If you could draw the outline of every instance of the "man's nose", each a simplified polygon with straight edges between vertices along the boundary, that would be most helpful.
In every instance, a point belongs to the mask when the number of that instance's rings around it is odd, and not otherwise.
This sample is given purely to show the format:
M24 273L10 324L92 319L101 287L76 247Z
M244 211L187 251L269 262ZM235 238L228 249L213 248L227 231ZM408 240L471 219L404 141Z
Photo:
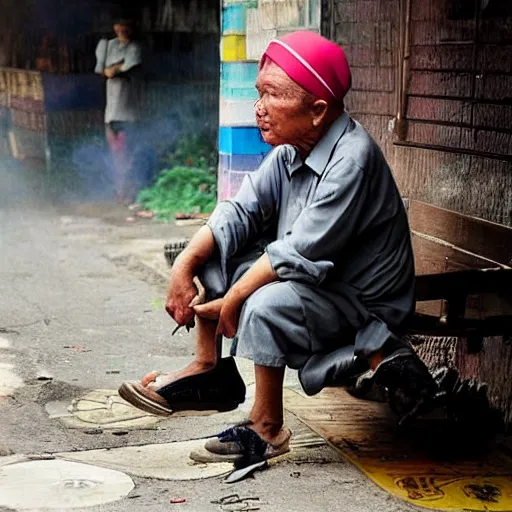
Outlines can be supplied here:
M262 116L260 115L264 115L265 111L263 106L261 98L260 98L256 100L254 104L254 109L257 115Z

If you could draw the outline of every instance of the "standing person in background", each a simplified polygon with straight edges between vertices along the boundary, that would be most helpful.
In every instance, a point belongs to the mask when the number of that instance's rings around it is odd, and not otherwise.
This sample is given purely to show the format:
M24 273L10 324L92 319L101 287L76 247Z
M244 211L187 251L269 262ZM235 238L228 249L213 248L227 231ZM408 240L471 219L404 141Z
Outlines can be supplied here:
M142 62L142 50L140 44L133 40L133 21L128 19L119 19L114 25L115 38L110 40L102 39L96 49L97 62L95 72L107 78L106 89L106 103L105 118L106 136L113 160L113 177L116 199L126 205L134 200L136 192L137 171L134 167L134 158L137 147L136 142L137 125L141 116L142 88L141 70Z

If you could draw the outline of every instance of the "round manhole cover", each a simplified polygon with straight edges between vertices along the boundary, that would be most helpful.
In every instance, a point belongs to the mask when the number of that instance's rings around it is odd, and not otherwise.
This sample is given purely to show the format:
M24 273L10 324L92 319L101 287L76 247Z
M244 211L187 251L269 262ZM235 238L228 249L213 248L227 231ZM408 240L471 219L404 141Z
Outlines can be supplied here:
M0 506L18 510L35 509L63 509L95 506L118 500L126 496L134 487L133 482L129 476L121 472L102 468L91 465L60 460L44 460L24 462L5 466L0 469Z

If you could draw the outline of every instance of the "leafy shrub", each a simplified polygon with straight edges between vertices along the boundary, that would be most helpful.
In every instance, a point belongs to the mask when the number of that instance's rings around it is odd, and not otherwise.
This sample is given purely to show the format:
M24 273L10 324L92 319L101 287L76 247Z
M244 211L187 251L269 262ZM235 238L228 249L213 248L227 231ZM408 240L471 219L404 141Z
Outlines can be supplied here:
M207 169L214 172L217 164L217 150L215 144L215 139L205 132L199 134L182 136L177 142L175 150L167 157L167 164L168 168L183 166L203 169Z
M164 171L160 174L152 187L144 189L139 193L137 200L143 208L152 210L160 220L170 220L176 212L185 213L205 213L213 211L216 203L216 176L209 169L178 166Z

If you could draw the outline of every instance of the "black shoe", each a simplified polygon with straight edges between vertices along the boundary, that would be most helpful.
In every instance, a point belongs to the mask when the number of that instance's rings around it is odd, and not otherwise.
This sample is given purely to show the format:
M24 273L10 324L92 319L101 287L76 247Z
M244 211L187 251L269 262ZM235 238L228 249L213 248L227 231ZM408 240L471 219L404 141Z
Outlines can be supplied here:
M377 385L374 371L370 369L351 381L345 388L349 394L358 399L382 403L387 403L389 400L387 391L384 387Z
M195 411L214 410L221 412L233 410L245 401L246 387L239 373L233 357L219 359L216 367L206 372L182 378L158 389L154 389L142 386L141 382L128 381L123 383L119 389L120 396L135 407L150 413L160 415L169 415L177 411L191 410Z
M400 417L399 425L403 425L417 415L430 409L437 394L438 386L426 366L412 348L405 347L396 350L383 359L374 372L376 385L386 389L391 409Z

